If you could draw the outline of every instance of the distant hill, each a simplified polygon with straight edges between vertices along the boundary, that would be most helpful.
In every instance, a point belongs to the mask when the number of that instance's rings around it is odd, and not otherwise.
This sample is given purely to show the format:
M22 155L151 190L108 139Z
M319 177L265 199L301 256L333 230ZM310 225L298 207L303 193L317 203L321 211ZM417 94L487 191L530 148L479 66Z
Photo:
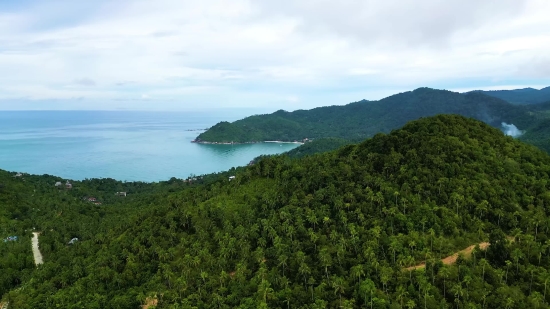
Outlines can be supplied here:
M491 96L496 97L509 102L513 104L520 105L536 104L545 102L550 101L550 87L548 87L538 90L533 88L529 88L510 90L501 90L489 91L477 90L473 92L479 92Z
M270 140L291 141L307 138L321 138L332 137L350 140L364 139L381 132L388 133L392 130L400 127L409 121L424 117L440 114L457 114L483 121L495 127L500 127L502 122L512 123L521 129L528 127L533 122L535 117L526 107L511 104L503 100L477 92L462 94L444 90L438 90L427 88L420 88L413 91L397 94L378 101L361 101L342 106L331 106L291 112L280 110L272 114L251 116L231 123L227 122L220 122L196 138L198 142L253 142Z

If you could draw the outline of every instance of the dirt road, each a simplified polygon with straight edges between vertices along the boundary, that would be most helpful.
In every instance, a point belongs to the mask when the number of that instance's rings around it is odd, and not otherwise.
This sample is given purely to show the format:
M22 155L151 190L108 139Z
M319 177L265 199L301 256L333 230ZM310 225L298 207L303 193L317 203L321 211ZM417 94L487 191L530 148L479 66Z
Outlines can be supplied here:
M465 256L469 256L475 247L477 245L471 245L465 249L455 253L452 255L445 258L441 260L443 264L448 265L455 263L459 255L461 254ZM406 270L413 270L425 268L425 263L421 263L421 264L406 268ZM484 242L478 244L481 249L484 250L490 245L488 242Z
M43 264L43 259L41 253L39 249L39 242L38 237L39 233L37 232L33 232L32 245L32 249L34 257L35 263L38 267L39 264Z

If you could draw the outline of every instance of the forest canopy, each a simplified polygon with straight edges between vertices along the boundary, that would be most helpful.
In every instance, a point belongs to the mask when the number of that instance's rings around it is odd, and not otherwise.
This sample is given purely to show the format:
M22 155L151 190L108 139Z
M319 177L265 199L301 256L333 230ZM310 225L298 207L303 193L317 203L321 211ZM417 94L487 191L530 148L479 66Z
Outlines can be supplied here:
M225 175L214 175L202 184L192 186L175 179L135 193L134 199L94 208L69 197L75 192L44 190L26 198L30 206L44 203L42 216L27 215L43 233L45 263L37 268L15 265L8 268L16 274L22 268L27 270L2 298L14 308L134 308L147 303L162 308L548 308L550 273L550 229L548 182L550 171L550 156L536 148L504 135L501 131L479 121L455 115L440 115L417 120L387 134L378 134L363 142L295 160L283 155L263 158L253 165L230 172L236 177L230 181ZM36 188L41 179L21 181L10 176L1 179L8 184L0 197L11 203ZM445 265L441 259L470 246L474 250ZM83 240L74 246L66 245L67 238L79 234ZM10 254L10 247L1 247L3 262ZM64 199L67 206L55 206Z

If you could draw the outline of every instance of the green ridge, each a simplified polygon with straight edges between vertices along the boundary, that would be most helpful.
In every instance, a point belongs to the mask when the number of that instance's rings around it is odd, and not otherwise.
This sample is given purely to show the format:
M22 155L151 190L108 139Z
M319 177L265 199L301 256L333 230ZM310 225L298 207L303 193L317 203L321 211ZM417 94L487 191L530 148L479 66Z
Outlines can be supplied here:
M513 123L521 129L525 129L532 124L534 117L526 107L513 105L502 100L476 92L462 94L444 90L437 90L426 88L420 88L413 91L397 94L378 101L361 101L342 106L321 107L309 110L300 110L292 112L280 111L266 115L256 115L239 120L232 123L224 122L219 123L197 137L196 141L209 142L254 142L270 140L291 141L297 140L301 141L306 138L313 139L332 137L350 140L364 139L379 133L387 133L402 126L409 121L424 117L440 114L457 114L478 119L496 127L500 127L502 122Z

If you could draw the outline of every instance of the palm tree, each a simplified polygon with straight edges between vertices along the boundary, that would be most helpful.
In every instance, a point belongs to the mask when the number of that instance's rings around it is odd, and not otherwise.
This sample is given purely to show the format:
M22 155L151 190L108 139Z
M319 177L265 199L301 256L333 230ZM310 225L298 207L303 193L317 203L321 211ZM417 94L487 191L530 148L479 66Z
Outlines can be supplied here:
M466 298L469 299L469 286L472 280L472 278L468 275L466 275L463 279L463 283L465 284L466 288Z
M519 269L519 261L523 256L523 254L521 250L517 248L516 249L512 251L511 255L514 260L516 263L516 270L518 273Z
M435 236L435 230L432 228L431 227L428 231L428 232L430 236L430 251L433 251L433 240Z
M488 210L489 203L487 202L489 201L483 200L481 203L476 206L476 210L479 214L478 218L481 219L481 217L484 215L482 214Z
M464 292L460 283L458 283L454 285L452 289L453 289L455 297L455 302L457 306L457 308L459 307L460 299L461 296L463 296Z
M402 306L403 308L403 301L404 297L408 295L408 293L405 288L404 286L400 285L397 288L396 293L397 291L397 297L400 301L401 308Z
M484 277L485 271L485 267L489 265L489 264L486 259L482 258L479 263L480 266L482 266L482 279L485 280Z
M360 264L353 266L350 270L350 274L352 278L356 278L358 279L358 283L360 286L361 280L361 276L364 276L365 274L363 267L361 264Z
M398 250L400 246L400 243L396 237L392 236L389 238L391 238L390 245L390 249L393 253L393 259L394 265L396 262L396 253Z
M367 294L370 294L370 305L371 309L372 309L373 303L373 294L376 289L376 287L374 283L371 279L367 279L363 281L360 286L360 292L363 293L365 302L366 305L367 298L368 300Z
M287 266L288 257L287 256L283 254L284 255L279 255L278 259L279 263L279 266L282 266L282 276L284 276L285 268L285 266Z
M544 283L544 291L543 298L546 299L546 295L547 285L550 280L550 272L548 271L544 271L540 276L541 279Z
M407 264L409 268L409 272L410 280L412 280L412 272L414 268L412 268L415 264L416 262L414 258L412 256L408 255L405 259Z
M401 201L403 208L403 214L406 214L406 207L407 199L402 197L401 200Z
M542 296L539 292L535 291L530 296L532 302L535 303L535 308L538 308L539 306L544 300Z
M272 289L270 284L268 280L262 279L262 280L258 288L263 301L263 302L267 304L267 300L273 297L274 290Z
M337 294L339 295L340 303L340 307L342 304L342 298L341 300L342 295L345 291L344 283L344 279L340 277L335 277L332 282L332 286L334 290L335 295Z
M409 245L409 247L412 251L414 255L414 250L416 246L416 242L413 240L411 240L408 245Z
M485 290L484 289L482 295L483 303L482 307L483 309L485 308L485 304L487 296L489 295L489 291Z
M459 194L455 192L454 191L451 195L451 199L456 205L456 213L458 217L459 203L464 201L464 196Z
M398 206L398 198L400 194L398 191L394 191L393 196L394 194L395 200L395 205Z
M391 279L393 271L392 268L388 267L382 267L380 278L381 282L383 283L384 291L386 291L387 284Z
M316 225L318 222L318 218L315 213L314 211L309 210L306 216L307 221L312 224L315 231Z
M506 309L510 309L512 308L514 304L514 300L510 297L508 297L505 302L505 307Z
M505 278L506 278L505 282L507 285L507 277L510 265L512 264L512 262L508 260L505 261L506 265L506 274Z
M319 253L319 259L321 263L321 267L322 265L325 269L325 273L327 278L327 281L329 281L328 268L329 267L332 265L332 260L327 248L325 247L321 249Z
M306 280L308 275L311 274L311 271L308 265L304 262L302 262L299 267L298 273L299 272L304 278L304 286L306 286Z

